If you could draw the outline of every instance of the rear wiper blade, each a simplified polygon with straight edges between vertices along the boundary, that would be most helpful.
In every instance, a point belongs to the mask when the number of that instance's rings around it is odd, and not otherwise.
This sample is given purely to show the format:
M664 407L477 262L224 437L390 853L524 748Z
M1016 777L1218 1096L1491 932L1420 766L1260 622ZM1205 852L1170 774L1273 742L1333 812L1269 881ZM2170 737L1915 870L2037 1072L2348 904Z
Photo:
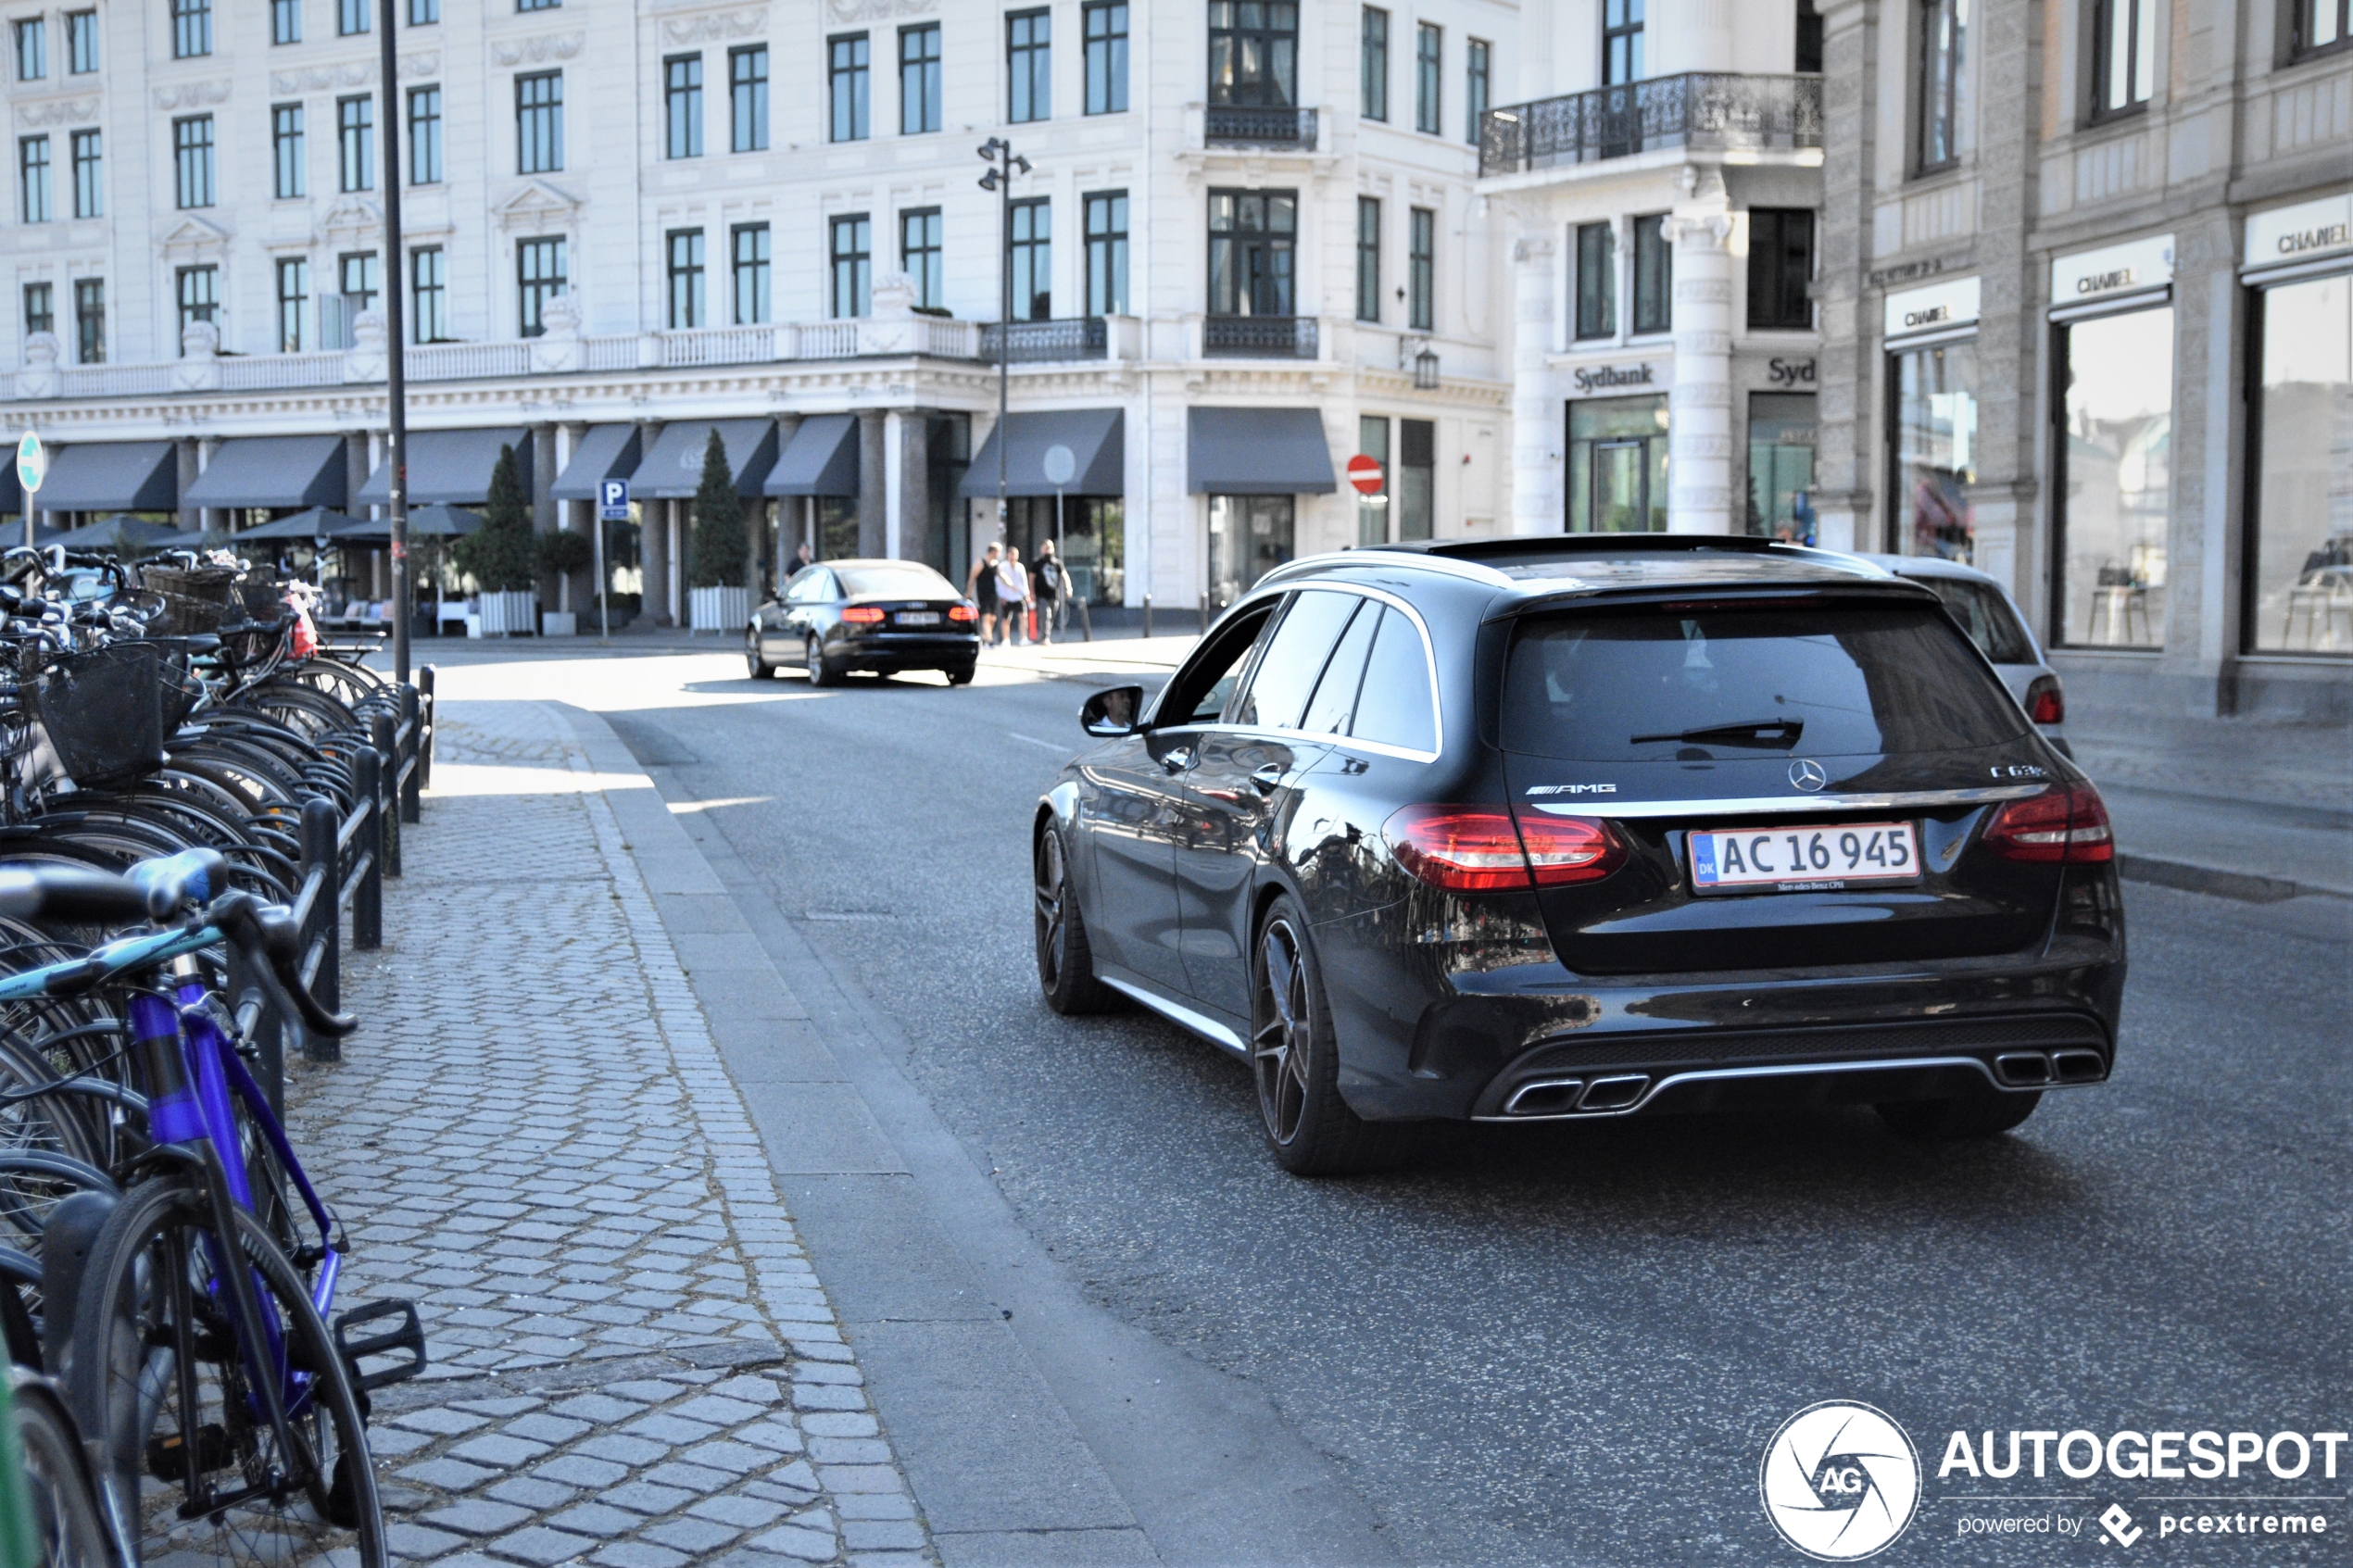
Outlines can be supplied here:
M1767 721L1719 724L1670 733L1631 736L1629 744L1674 741L1698 743L1710 741L1726 745L1779 747L1794 746L1804 730L1804 721L1793 719L1779 719Z

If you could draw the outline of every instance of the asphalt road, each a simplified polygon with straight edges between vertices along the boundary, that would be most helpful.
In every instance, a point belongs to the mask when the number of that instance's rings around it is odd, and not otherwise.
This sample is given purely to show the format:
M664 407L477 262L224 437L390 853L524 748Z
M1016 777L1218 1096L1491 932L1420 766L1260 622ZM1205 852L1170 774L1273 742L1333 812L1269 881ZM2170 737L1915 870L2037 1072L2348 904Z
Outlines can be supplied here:
M1770 1434L1808 1403L1856 1398L1894 1414L1923 1451L1929 1474L1914 1527L1881 1562L2084 1562L2116 1555L2093 1537L1957 1540L1965 1513L2091 1514L2174 1495L2320 1497L2344 1532L2353 1458L2295 1482L1970 1481L1934 1474L1953 1429L2343 1431L2353 1418L2353 1066L2348 904L2318 897L2257 906L2131 884L2133 970L2117 1079L2103 1089L2052 1095L2020 1133L1982 1146L1924 1148L1895 1140L1867 1111L1791 1120L1678 1120L1466 1133L1411 1169L1373 1178L1306 1183L1279 1173L1264 1153L1243 1068L1150 1015L1060 1020L1038 998L1031 954L1027 815L1077 743L1078 684L992 673L962 691L922 676L814 693L795 677L755 685L732 660L671 658L572 662L499 683L600 709L698 833L724 837L841 985L860 988L909 1041L900 1068L1070 1277L1116 1317L1263 1390L1281 1417L1336 1466L1404 1561L1467 1564L1801 1561L1770 1533L1757 1506L1756 1470ZM2319 1542L2200 1540L2190 1562L2343 1561L2344 1537Z

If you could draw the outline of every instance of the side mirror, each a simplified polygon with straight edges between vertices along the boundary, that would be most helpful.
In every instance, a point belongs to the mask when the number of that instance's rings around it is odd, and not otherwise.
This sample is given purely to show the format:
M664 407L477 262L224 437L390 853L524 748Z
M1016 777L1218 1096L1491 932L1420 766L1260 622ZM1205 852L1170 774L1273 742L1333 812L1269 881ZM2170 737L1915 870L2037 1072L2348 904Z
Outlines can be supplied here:
M1079 716L1082 727L1088 734L1100 738L1117 738L1134 734L1138 728L1137 718L1142 708L1144 694L1141 685L1126 685L1096 692L1087 698L1081 709Z

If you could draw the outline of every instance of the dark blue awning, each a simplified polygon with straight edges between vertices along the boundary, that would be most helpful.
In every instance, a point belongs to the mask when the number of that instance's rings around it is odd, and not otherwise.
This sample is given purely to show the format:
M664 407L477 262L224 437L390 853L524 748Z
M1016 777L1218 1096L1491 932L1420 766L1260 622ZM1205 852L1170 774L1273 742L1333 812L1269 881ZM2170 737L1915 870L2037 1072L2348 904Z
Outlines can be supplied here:
M812 416L803 420L779 457L763 487L765 495L854 497L860 494L860 445L856 416L848 414Z
M341 508L346 495L346 442L339 434L238 438L224 441L182 498L184 506L238 508Z

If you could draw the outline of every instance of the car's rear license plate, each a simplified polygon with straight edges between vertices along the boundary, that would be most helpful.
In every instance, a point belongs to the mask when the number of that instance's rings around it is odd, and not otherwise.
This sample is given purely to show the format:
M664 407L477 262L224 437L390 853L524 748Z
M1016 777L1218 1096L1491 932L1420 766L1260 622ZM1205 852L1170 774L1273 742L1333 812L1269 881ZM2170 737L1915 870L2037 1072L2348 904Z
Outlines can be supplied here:
M1825 826L1692 830L1686 836L1692 887L1699 893L1818 891L1919 881L1920 863L1915 826L1907 821Z
M942 618L939 612L934 611L899 612L896 617L897 624L927 626L940 624Z

